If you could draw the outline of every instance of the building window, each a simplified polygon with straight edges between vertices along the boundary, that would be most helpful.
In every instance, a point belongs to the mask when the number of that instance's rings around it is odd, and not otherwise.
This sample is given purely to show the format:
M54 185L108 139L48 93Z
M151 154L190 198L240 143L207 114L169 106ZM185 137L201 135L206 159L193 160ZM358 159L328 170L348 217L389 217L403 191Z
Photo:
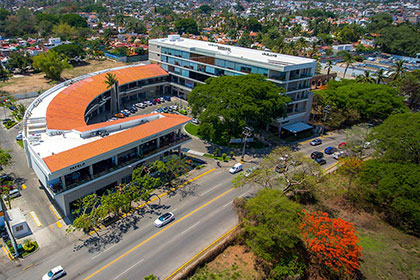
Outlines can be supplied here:
M20 225L15 227L16 231L20 231L23 230L23 225Z

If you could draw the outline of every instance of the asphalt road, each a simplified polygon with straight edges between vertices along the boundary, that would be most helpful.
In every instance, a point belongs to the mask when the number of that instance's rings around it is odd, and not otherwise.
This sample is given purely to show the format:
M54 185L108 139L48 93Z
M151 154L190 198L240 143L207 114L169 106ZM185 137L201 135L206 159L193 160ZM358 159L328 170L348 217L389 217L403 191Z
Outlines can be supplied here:
M148 207L139 214L131 216L124 222L116 224L114 228L101 232L101 241L94 234L89 238L85 238L76 243L33 263L24 263L21 267L7 271L0 275L0 279L40 279L43 274L56 265L62 265L68 273L64 279L141 279L148 274L155 274L163 279L205 247L237 224L237 219L232 207L232 202L234 198L245 194L251 190L244 188L232 189L231 181L233 176L228 173L226 168L219 168L178 190L175 195L163 197L160 205L155 201L152 208ZM176 220L162 228L153 227L153 222L160 214L169 211L174 212Z

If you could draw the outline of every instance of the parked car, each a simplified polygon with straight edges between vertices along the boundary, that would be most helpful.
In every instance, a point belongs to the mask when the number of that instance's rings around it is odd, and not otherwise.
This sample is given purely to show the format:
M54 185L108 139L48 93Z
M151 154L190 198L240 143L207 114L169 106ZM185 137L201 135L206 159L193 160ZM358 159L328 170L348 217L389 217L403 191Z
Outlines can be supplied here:
M13 181L13 179L10 175L6 174L4 174L0 176L0 183L3 183L9 181Z
M137 106L136 105L132 105L131 108L132 109L137 112L138 110Z
M169 108L168 107L164 107L162 110L163 110L163 113L168 113L169 112Z
M187 111L184 109L183 109L179 111L181 113L179 114L186 115L187 115Z
M16 137L16 140L19 141L23 140L23 136L22 131L19 131Z
M325 157L324 156L324 155L323 153L318 151L313 151L315 152L312 152L310 156L311 156L312 159L321 158Z
M249 169L245 171L244 175L245 177L249 177L257 168L257 166L253 166L255 167L249 168Z
M154 100L153 100L149 102L153 103L152 104L152 105L156 105L158 103Z
M164 99L167 101L171 101L171 97L169 96L164 96Z
M170 108L172 108L173 111L177 111L178 110L178 106L176 105L171 105Z
M324 151L324 153L329 155L334 153L338 151L337 148L333 147L327 147Z
M145 104L141 103L137 103L134 105L138 108L143 109L145 108Z
M114 117L119 118L125 118L125 115L122 113L118 113L114 115Z
M325 165L327 163L325 159L321 158L317 158L313 159L316 160L314 161L320 165Z
M61 277L66 275L66 273L63 267L61 265L56 267L55 267L45 274L42 278L42 280L53 280L58 279Z
M161 103L161 100L159 98L155 98L154 101L157 103Z
M229 169L229 173L234 174L243 170L241 169L243 168L241 163L236 163L234 166Z
M144 105L145 103L145 106L152 106L153 105L151 101L145 101Z
M174 216L175 215L171 212L169 212L162 215L154 221L154 225L157 227L161 227L167 224L175 219Z
M338 146L339 150L340 149L346 148L344 147L348 144L345 142L341 142Z
M191 122L196 125L199 125L199 120L195 118L193 118Z
M322 140L318 138L313 140L310 142L310 145L314 146L321 145L322 144Z
M133 114L137 112L137 110L135 110L132 108L129 109L130 113L132 113Z
M20 191L17 189L13 188L11 191L10 189L8 194L4 194L3 196L3 200L7 200L9 195L10 198L15 198L21 196Z
M165 99L162 97L157 98L161 101L159 102L163 102L161 103L165 102Z
M342 151L338 151L333 154L333 158L337 160L339 160L341 158L347 157L348 155L346 151L340 150Z

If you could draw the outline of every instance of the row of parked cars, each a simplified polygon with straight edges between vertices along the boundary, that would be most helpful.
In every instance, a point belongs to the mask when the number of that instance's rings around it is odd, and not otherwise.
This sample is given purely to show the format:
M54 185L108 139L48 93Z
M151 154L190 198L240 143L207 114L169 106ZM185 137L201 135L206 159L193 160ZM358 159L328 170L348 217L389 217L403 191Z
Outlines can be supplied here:
M110 120L115 120L119 118L124 118L130 116L130 115L135 113L140 109L144 109L149 106L154 106L152 105L160 104L166 102L171 101L171 97L169 96L163 96L165 97L161 97L153 99L149 101L140 102L133 105L129 108L121 110L120 113L115 114ZM174 106L176 105L173 105L168 107L167 112L170 112L178 109L169 108Z
M324 159L324 153L326 154L329 155L333 155L333 158L337 160L344 157L348 156L346 151L341 149L343 149L346 147L346 142L341 142L338 146L337 148L331 146L324 149L324 152L316 151L312 152L310 156L313 159L319 164L322 165L326 164L326 160ZM322 143L322 139L317 138L319 139L315 139L310 142L310 145L315 146L321 145Z

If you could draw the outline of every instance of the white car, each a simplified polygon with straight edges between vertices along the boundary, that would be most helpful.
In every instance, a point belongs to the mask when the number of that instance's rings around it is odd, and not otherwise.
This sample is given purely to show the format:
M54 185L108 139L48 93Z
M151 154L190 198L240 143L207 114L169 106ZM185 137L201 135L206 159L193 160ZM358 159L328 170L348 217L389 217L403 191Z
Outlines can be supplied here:
M145 103L145 106L152 106L153 105L151 101L145 101L144 105Z
M229 169L229 173L234 174L238 172L242 171L242 164L240 163L236 163L234 166Z
M142 103L138 103L137 102L136 107L143 109L145 108L145 105Z
M200 124L199 123L198 119L194 118L193 118L191 122L196 125Z
M20 191L17 189L13 189L11 190L10 190L8 194L4 194L3 197L4 200L7 200L9 195L11 199L12 198L15 198L21 196Z
M178 106L176 105L171 105L170 107L173 111L177 111L178 110Z
M154 225L157 227L161 227L167 224L175 219L174 216L175 215L171 212L169 212L162 215L154 221Z
M340 158L347 157L348 155L346 151L338 151L334 153L333 152L333 157L335 160L339 160Z
M67 274L62 266L57 266L52 269L42 277L42 280L53 280L58 279L63 276Z
M160 100L162 104L163 102L164 104L165 100L163 97L159 97L159 101Z

